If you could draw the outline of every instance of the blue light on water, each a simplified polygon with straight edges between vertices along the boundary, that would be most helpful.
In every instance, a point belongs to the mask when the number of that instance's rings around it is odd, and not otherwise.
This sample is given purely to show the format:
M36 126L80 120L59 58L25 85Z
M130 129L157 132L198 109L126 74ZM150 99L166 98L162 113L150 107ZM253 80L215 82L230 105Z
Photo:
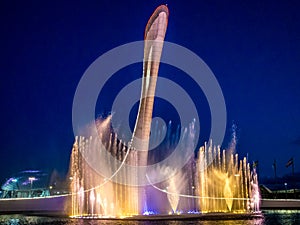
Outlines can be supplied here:
M201 212L195 210L191 210L186 213L190 214L200 214Z
M147 210L149 211L146 211L142 214L145 215L155 215L159 213L153 211Z

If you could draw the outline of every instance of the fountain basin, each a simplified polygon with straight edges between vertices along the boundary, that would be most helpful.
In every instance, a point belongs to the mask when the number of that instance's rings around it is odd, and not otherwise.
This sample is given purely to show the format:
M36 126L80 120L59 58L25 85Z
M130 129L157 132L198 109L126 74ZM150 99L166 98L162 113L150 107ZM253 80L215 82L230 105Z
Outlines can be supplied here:
M76 217L76 219L80 219L107 220L122 220L143 221L156 220L154 221L161 220L243 220L256 219L260 219L264 218L262 213L258 212L254 213L251 212L247 213L208 213L186 214L168 214L146 215L139 215L127 217L106 217L88 216L84 216Z

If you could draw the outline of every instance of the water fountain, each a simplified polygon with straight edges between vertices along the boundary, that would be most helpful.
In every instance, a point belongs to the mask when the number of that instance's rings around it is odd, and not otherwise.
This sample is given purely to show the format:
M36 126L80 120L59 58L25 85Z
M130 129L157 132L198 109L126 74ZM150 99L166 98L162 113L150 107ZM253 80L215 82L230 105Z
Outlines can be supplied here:
M82 137L77 137L73 146L71 158L70 170L71 188L72 192L71 199L71 215L88 215L92 217L96 215L100 215L108 217L125 216L137 214L137 201L136 188L121 184L127 179L136 179L126 174L126 171L121 171L119 176L115 177L115 181L110 180L106 177L98 173L96 168L90 165L94 163L97 164L97 159L103 159L98 161L102 163L105 156L109 166L105 166L108 173L113 172L117 169L117 162L110 162L109 155L115 157L119 160L123 160L127 150L125 145L112 134L106 135L105 132L100 134L104 136L103 139L98 138L95 135L88 138ZM132 151L128 158L130 162L134 162L136 152ZM108 155L101 155L101 151L106 151L109 149ZM103 140L107 140L104 144ZM106 131L106 126L103 130Z
M146 197L143 207L143 214L194 213L228 212L235 213L245 213L253 211L259 211L259 191L255 169L251 171L250 166L245 157L240 161L237 153L225 150L221 151L220 146L216 146L210 141L200 148L197 157L191 158L185 166L181 169L169 167L156 167L156 171L150 171L146 175L150 185L144 188ZM99 217L125 217L139 215L138 187L124 184L124 180L136 179L129 170L120 170L121 175L110 179L104 175L99 174L91 162L100 158L99 151L107 151L106 160L108 164L104 166L112 175L118 168L119 163L125 160L127 165L137 165L136 151L131 150L125 159L127 151L126 145L113 134L105 134L110 127L101 127L102 131L100 133L101 139L91 136L89 138L77 137L73 146L71 158L70 173L72 194L71 215L77 217L87 216L92 218ZM153 183L154 177L158 174L171 174L170 179L157 183ZM172 144L168 143L163 144L162 149L168 146L170 151L177 144L175 140ZM119 161L110 161L109 155L116 157ZM191 139L187 138L183 145L187 146ZM168 131L172 127L164 127ZM103 162L102 158L99 162Z
M219 147L213 146L210 141L210 144L205 146L200 149L197 163L198 171L197 169L198 181L198 193L201 197L200 202L202 212L246 212L250 210L249 201L252 195L252 189L250 182L250 166L246 159L240 160L238 158L238 154L228 153L224 150L221 152ZM215 158L209 166L207 161L211 158Z
M245 158L240 161L238 155L232 149L221 151L220 146L214 146L211 140L198 150L197 157L186 157L187 152L194 153L195 133L195 123L193 119L189 127L179 127L172 134L172 123L162 128L151 129L153 139L165 140L158 148L157 154L149 153L149 139L155 88L163 40L166 29L168 11L166 6L159 6L151 17L146 27L145 38L154 42L146 42L144 58L144 78L139 111L132 139L129 143L123 142L112 130L110 124L111 116L96 121L97 130L91 130L84 136L76 137L72 150L69 176L70 174L71 200L69 204L70 215L74 217L101 218L115 217L120 218L139 215L160 214L167 214L216 213L222 212L237 213L243 213L259 210L259 193L255 168L251 173L250 165ZM151 163L164 158L166 154L171 153L176 147L181 154L174 159L174 165L155 166L150 170L144 169ZM168 178L163 180L155 179L161 175ZM178 168L177 164L184 162L183 168ZM138 186L142 181L147 181L146 185ZM159 136L167 134L165 139ZM179 140L181 133L184 138Z

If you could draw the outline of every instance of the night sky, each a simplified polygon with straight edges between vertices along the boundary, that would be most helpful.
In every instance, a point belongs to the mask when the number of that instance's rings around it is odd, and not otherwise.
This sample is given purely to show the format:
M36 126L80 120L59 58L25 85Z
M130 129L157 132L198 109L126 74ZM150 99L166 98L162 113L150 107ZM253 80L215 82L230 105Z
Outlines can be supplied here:
M202 58L214 73L223 91L227 109L227 129L223 147L227 147L230 140L232 124L236 124L238 140L237 152L244 156L248 153L250 161L258 160L260 176L273 176L272 162L276 158L278 175L283 175L291 172L291 168L285 168L285 164L291 157L295 157L295 172L300 171L300 5L298 1L266 1L262 0L242 1L119 1L99 1L15 1L0 1L0 21L1 27L0 58L1 77L0 88L1 112L0 161L0 181L21 170L30 169L57 170L62 173L67 173L70 153L74 139L72 125L72 102L77 85L84 72L95 59L107 51L122 44L143 39L145 26L154 9L161 4L167 3L170 11L166 40L186 47ZM124 69L119 77L111 80L108 86L108 92L99 98L96 115L103 115L110 112L109 104L122 85L141 77L143 65L139 64ZM160 75L171 73L176 75L173 81L180 82L196 102L202 121L209 115L209 109L201 90L196 90L191 82L184 78L185 75L171 68L166 68L162 65ZM163 102L153 113L166 113ZM209 117L203 125L204 134L209 131ZM201 139L205 140L205 134Z

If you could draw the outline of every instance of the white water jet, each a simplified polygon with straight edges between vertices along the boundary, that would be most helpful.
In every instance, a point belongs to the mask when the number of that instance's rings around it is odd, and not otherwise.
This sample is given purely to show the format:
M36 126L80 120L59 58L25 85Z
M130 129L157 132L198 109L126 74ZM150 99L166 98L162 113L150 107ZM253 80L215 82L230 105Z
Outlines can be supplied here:
M90 193L90 201L91 207L90 205L91 209L91 215L94 215L94 207L96 198L95 197L94 189L92 189Z

